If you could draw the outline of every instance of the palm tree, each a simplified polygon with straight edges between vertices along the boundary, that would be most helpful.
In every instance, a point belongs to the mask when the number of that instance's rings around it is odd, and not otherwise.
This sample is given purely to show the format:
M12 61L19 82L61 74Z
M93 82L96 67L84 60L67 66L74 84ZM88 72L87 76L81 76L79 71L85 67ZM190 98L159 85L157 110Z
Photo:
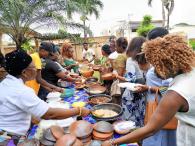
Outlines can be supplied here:
M83 23L84 29L84 35L85 41L87 36L86 21L89 20L88 17L89 15L93 15L94 14L97 20L98 17L99 19L99 10L103 8L103 2L102 4L101 0L69 0L72 1L72 5L71 5L70 9L75 9L73 10L77 9L77 13L81 14L81 17L80 18ZM70 12L69 15L71 16Z
M171 15L174 8L174 0L161 0L162 4L162 12L163 22L163 26L165 26L166 19L165 10L167 11L167 19L166 28L169 29L170 18L170 14ZM148 5L151 6L152 2L152 0L148 0Z
M13 40L16 44L16 48L21 48L22 44L24 44L27 40L31 39L30 36L31 32L37 29L44 27L52 28L56 28L60 26L69 27L82 27L82 25L80 24L71 22L67 20L63 12L68 10L67 9L67 0L1 0L0 3L0 30L4 33L8 34Z

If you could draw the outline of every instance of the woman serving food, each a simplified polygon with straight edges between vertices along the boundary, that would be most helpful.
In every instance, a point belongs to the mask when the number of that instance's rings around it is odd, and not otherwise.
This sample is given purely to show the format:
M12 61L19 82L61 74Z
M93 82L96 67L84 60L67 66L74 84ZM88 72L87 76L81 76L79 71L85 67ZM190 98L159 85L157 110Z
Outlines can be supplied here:
M5 56L5 68L8 74L4 80L0 84L0 92L1 90L0 99L0 137L5 134L9 135L9 138L18 137L18 139L14 141L17 146L18 140L20 137L25 135L29 129L31 121L31 115L32 115L39 119L64 119L69 117L78 115L85 116L91 112L85 108L75 108L66 110L58 108L50 108L47 103L46 103L39 98L31 88L27 87L24 83L27 81L34 79L36 75L36 71L35 66L30 56L21 50L17 50L10 53ZM9 141L9 139L5 139L1 144L6 145Z

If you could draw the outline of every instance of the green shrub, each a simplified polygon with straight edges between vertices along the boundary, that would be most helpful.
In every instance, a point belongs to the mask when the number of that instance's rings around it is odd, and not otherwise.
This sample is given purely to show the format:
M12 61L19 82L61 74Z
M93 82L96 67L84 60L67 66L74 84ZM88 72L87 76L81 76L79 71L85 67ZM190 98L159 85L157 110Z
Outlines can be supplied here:
M194 49L192 50L195 50L195 40L189 40L189 42L190 46Z
M151 22L152 22L152 17L149 15L145 15L143 18L143 19L140 26L138 27L137 32L139 36L143 36L146 37L149 31L153 29L154 28L154 24L153 26Z

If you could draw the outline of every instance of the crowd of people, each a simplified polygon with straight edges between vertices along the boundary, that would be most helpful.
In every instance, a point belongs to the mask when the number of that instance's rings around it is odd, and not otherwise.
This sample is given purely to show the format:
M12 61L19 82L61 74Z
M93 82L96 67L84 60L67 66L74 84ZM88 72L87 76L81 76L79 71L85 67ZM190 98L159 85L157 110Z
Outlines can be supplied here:
M97 58L94 50L88 47L88 43L83 43L83 62L90 64L97 64L101 66L99 71L100 75L108 72L112 73L113 81L101 81L104 85L108 87L109 93L113 98L113 102L122 106L123 111L122 120L130 120L134 121L138 129L128 134L117 139L113 139L103 142L102 146L111 146L133 142L138 142L143 146L192 146L195 142L195 109L195 90L193 90L195 83L195 54L188 44L186 40L181 36L169 33L165 28L157 27L150 31L146 38L142 37L134 37L129 41L124 37L119 37L111 36L108 43L101 46L102 58ZM91 110L84 108L75 108L66 110L55 108L50 108L45 101L48 93L53 91L64 92L63 88L58 87L57 82L60 80L71 82L75 82L81 79L70 76L70 72L79 73L79 64L74 58L74 51L71 44L66 41L60 48L52 43L46 42L42 42L37 52L30 55L18 48L14 51L5 55L0 55L1 70L6 70L0 79L0 135L3 135L5 132L11 135L24 136L27 132L30 126L31 121L31 117L39 119L62 119L76 115L85 116L89 114ZM157 109L147 123L144 121L148 102L156 100L156 96L159 103ZM127 88L123 90L117 85L122 82L126 82L137 83L136 90L132 91ZM163 128L175 115L179 121L177 128L173 129Z

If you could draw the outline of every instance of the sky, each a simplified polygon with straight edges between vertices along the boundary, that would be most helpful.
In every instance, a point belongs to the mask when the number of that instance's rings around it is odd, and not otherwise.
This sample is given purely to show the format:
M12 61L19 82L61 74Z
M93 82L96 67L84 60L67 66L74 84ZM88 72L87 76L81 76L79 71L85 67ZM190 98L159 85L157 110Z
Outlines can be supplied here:
M93 32L94 36L99 36L104 29L112 27L116 22L122 20L126 20L129 18L136 21L141 20L144 15L148 14L152 16L153 20L157 20L162 19L161 0L153 0L152 8L147 5L147 0L102 0L104 6L103 10L100 13L100 18L96 20L97 19L93 16L90 17L90 21L88 21L88 24ZM172 25L183 22L191 24L195 24L195 0L175 0L175 6L172 14L170 19L170 24Z
M152 7L150 7L146 4L148 0L100 0L103 2L104 6L103 10L100 11L100 15L99 19L97 19L93 16L89 17L89 21L87 23L88 27L90 24L90 28L92 31L94 36L101 36L101 33L103 30L112 28L118 21L125 20L133 20L137 21L141 20L144 15L148 14L152 16L154 20L158 20L162 19L161 0L153 0ZM173 25L183 22L195 25L195 0L174 0L175 2L175 6L172 14L170 18L170 24ZM41 33L53 32L57 32L57 28L56 30L53 29L48 31L47 29L44 29L40 30L36 30ZM80 16L76 15L74 16L77 23L80 21ZM81 33L81 31L77 30L76 30L72 33ZM10 39L5 36L5 40Z

